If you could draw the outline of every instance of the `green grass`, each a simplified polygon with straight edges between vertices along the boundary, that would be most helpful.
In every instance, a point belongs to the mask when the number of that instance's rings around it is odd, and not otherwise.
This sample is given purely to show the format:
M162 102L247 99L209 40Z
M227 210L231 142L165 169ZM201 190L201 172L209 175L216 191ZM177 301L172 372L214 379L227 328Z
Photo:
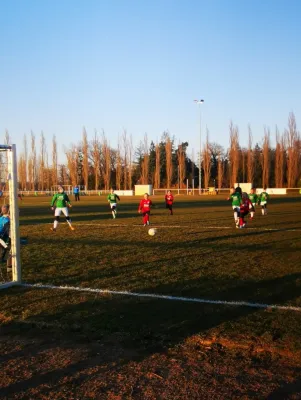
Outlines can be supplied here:
M20 205L20 236L28 236L28 244L21 247L23 282L73 286L201 298L217 300L257 302L271 304L301 306L301 197L272 197L269 206L269 215L262 217L258 206L255 218L244 231L235 229L231 207L221 195L216 197L176 196L174 216L169 216L164 208L163 197L154 197L155 206L151 216L151 224L158 227L157 235L150 238L137 212L138 198L121 198L117 219L113 220L104 197L82 197L80 203L74 203L71 215L76 230L72 233L63 222L54 235L50 230L53 218L49 206L49 198L25 198ZM292 352L301 352L301 313L291 311L267 310L219 305L199 304L144 298L91 294L83 292L20 288L0 291L0 305L3 324L10 334L27 334L30 326L37 338L42 337L46 328L58 342L62 336L71 335L75 344L82 341L116 343L124 349L135 349L135 357L144 357L174 348L193 337L217 337L230 338L238 343L253 342Z

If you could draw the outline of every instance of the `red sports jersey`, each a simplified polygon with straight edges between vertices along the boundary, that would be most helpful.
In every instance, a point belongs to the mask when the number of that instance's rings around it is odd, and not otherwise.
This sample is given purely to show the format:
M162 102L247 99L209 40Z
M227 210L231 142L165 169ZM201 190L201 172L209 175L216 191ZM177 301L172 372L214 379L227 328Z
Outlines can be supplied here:
M165 202L170 205L174 204L173 203L174 197L171 193L170 195L166 194L165 197Z
M140 202L138 209L138 211L146 212L150 211L150 207L152 206L152 201L149 199L142 199Z
M243 212L249 212L249 210L253 208L252 202L248 199L250 198L247 198L243 199L243 202L240 207L240 211Z

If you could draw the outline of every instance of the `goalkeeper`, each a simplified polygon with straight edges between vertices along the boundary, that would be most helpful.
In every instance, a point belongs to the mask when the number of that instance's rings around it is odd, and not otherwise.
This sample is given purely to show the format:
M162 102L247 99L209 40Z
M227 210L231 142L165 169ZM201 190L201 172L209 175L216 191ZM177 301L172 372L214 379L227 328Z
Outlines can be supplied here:
M58 225L61 213L63 212L63 213L70 228L73 232L76 229L71 225L71 220L69 216L69 212L68 207L71 208L72 206L68 196L64 191L63 187L59 186L58 193L54 194L54 195L51 202L51 209L55 211L54 215L55 217L52 230L54 232L56 232Z
M0 244L2 248L2 254L1 261L4 262L4 258L8 247L10 242L9 233L10 235L10 225L9 206L7 205L2 205L1 209L0 222Z

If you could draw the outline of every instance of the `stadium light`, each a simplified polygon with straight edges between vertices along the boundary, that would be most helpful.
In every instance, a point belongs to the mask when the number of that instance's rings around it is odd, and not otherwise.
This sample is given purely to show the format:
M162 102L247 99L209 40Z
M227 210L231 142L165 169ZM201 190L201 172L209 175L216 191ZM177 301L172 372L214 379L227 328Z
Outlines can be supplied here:
M194 100L195 103L199 105L200 111L200 146L199 163L199 194L201 194L202 189L202 185L201 181L202 177L201 166L202 150L201 137L201 106L204 102L204 100L202 99L198 100Z

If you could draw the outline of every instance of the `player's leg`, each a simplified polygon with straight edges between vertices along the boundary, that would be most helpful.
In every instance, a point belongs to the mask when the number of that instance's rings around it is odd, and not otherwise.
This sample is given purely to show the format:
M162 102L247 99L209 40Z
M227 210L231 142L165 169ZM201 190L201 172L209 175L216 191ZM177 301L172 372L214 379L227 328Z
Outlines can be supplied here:
M238 225L239 223L239 216L240 210L239 212L239 207L235 206L233 206L234 216L235 224Z
M66 222L67 222L69 226L72 231L76 229L72 226L71 220L69 215L69 211L67 207L63 207L65 208L62 208L62 211L65 216L66 220Z
M250 211L250 219L253 219L255 214L255 203L252 203L252 207Z
M241 210L240 212L239 223L239 227L241 228L245 227L245 220L244 218L246 214L246 212Z
M150 225L150 213L148 210L146 213L145 219L146 217L146 225Z
M267 214L266 213L266 202L261 202L262 214L263 215Z
M116 203L112 203L110 204L111 208L112 215L115 220L116 217L116 208L117 204Z
M57 208L55 209L54 218L53 227L50 229L54 232L56 231L58 226L60 217L62 210L61 208Z
M147 219L146 218L146 214L144 211L142 214L143 226L146 226Z

